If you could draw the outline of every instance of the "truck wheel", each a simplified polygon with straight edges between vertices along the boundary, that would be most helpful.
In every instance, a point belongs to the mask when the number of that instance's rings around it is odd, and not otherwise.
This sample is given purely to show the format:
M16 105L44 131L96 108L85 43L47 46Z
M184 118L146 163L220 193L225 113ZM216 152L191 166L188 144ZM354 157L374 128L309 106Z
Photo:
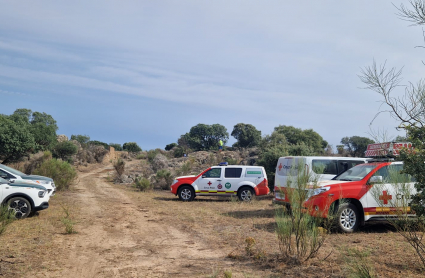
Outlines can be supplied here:
M21 197L13 197L8 201L8 205L9 209L14 211L15 215L15 218L20 219L21 219L25 218L31 214L31 205L29 201L25 198Z
M240 201L250 201L254 198L255 194L253 190L249 187L244 187L238 191L238 196Z
M179 199L183 201L192 201L195 197L195 192L193 188L194 187L188 186L183 186L179 189L178 193Z
M360 221L360 215L358 211L358 209L354 204L348 203L344 203L339 206L338 211L336 215L336 224L339 231L346 233L352 233L356 231L358 229Z

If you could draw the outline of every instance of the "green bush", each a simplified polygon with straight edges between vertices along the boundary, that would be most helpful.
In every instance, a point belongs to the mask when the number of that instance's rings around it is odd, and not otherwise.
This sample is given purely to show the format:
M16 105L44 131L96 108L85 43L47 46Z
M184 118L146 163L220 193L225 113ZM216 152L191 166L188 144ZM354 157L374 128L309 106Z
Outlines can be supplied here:
M162 189L167 190L165 189L170 189L170 187L174 179L170 172L164 169L158 171L155 177L156 182L161 188Z
M123 149L124 151L133 152L139 152L143 150L138 146L139 145L135 142L128 142L123 144Z
M53 179L55 183L57 190L64 190L68 189L71 183L76 179L77 175L76 170L68 162L62 161L56 159L52 159L43 162L40 167L35 169L34 174L49 177Z
M67 161L69 160L71 156L76 154L78 150L78 148L76 145L69 141L62 141L64 142L59 142L54 148L52 153L53 157L62 159L63 160Z
M117 151L123 151L123 148L121 144L115 143L111 143L108 145L112 147Z
M149 150L147 154L148 161L151 163L158 153L159 152L155 149L156 150Z
M9 210L8 206L7 205L4 205L0 206L0 236L6 229L6 227L16 219L13 210Z
M166 144L165 150L168 151L172 149L178 145L176 143L172 143L167 145Z
M153 187L148 179L141 177L135 179L134 186L135 187L141 191L146 191L152 189Z

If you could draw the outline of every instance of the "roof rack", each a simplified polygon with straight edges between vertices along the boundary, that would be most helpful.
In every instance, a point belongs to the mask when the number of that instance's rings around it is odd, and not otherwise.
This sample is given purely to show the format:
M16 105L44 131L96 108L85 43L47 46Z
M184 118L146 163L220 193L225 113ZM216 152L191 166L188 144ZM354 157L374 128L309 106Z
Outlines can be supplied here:
M393 158L399 156L400 152L403 148L412 149L413 149L412 144L409 142L386 142L382 143L368 144L367 149L365 152L365 157L369 158L386 159Z

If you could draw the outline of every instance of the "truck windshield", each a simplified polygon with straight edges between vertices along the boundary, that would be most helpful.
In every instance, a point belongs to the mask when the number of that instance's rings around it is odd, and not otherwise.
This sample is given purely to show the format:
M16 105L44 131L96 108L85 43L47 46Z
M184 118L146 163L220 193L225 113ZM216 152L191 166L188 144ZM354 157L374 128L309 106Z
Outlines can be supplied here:
M335 177L333 180L348 181L356 181L361 180L374 169L378 166L375 164L361 164L350 169Z

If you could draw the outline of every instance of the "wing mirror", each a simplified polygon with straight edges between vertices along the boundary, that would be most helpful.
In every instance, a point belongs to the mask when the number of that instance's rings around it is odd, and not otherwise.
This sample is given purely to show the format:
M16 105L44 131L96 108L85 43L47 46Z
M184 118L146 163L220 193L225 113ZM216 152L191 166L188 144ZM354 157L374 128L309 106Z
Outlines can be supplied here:
M383 181L383 177L381 176L372 176L369 181L370 184L377 183L382 183Z

